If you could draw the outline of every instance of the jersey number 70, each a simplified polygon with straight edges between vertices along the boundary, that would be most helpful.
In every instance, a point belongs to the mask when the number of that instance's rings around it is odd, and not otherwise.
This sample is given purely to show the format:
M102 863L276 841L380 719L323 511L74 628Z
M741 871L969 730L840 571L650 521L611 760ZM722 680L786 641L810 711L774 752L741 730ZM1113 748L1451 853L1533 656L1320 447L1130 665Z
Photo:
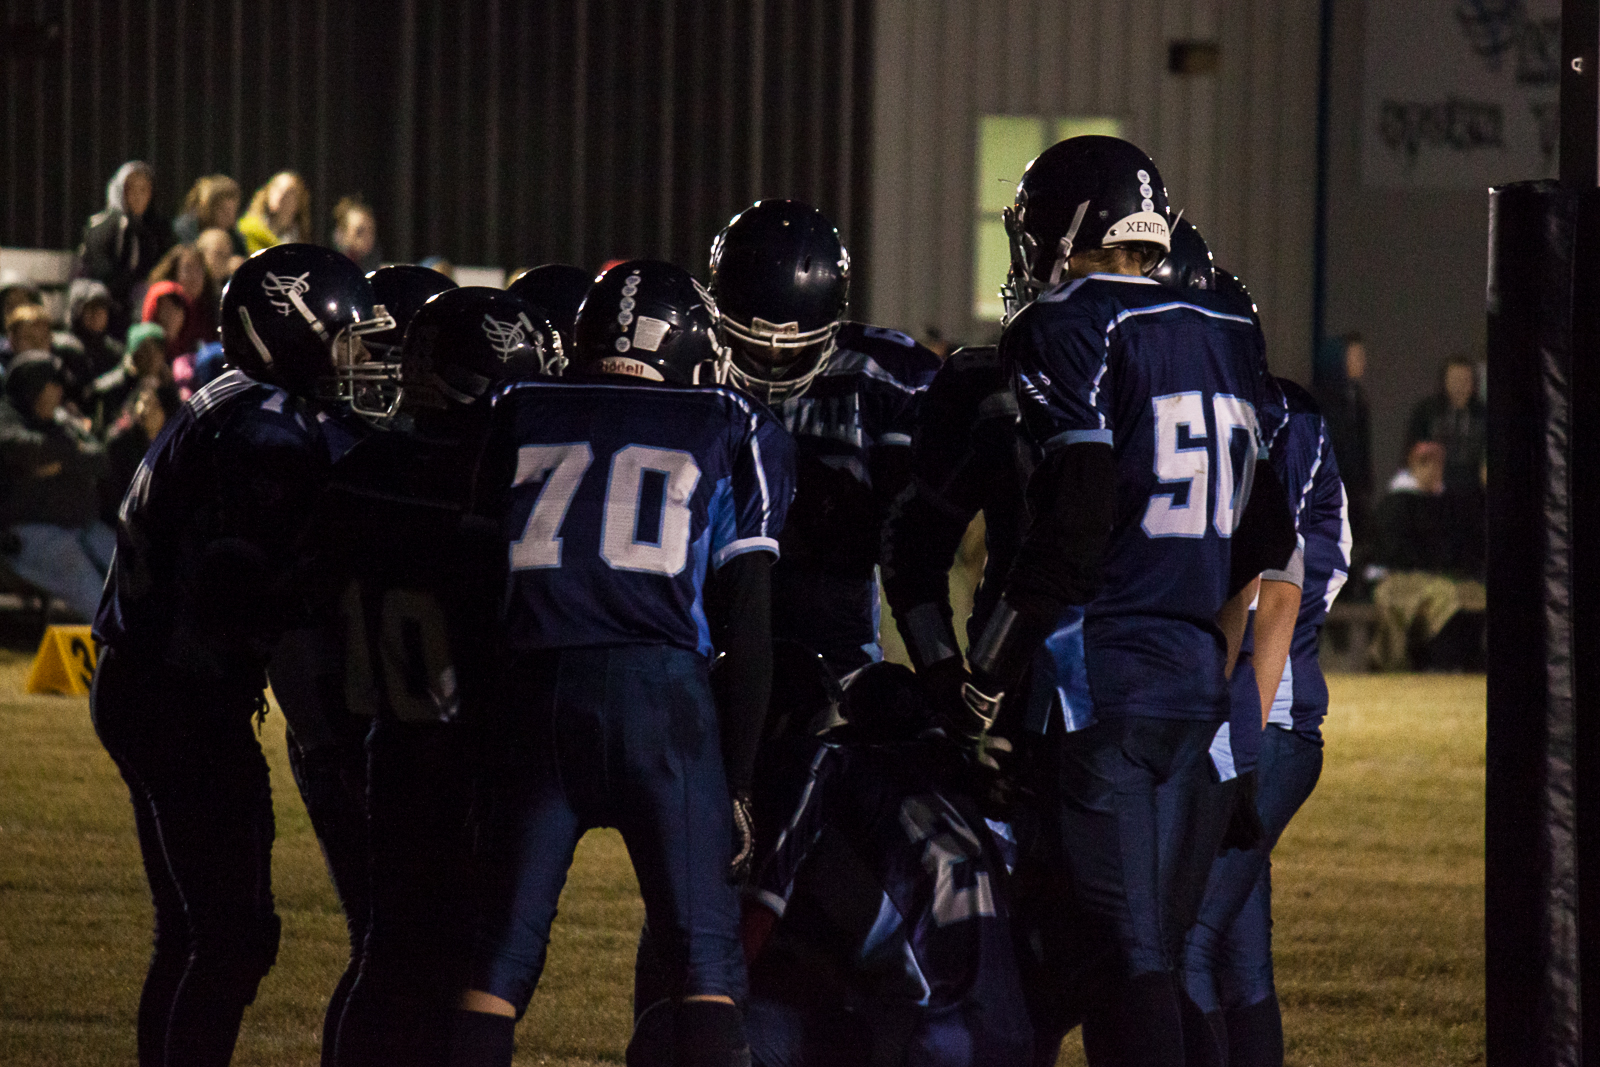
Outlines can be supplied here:
M1204 538L1209 518L1221 538L1231 538L1248 497L1257 454L1258 422L1254 406L1237 397L1220 393L1210 398L1216 432L1215 438L1207 437L1205 396L1199 390L1152 397L1154 424L1154 475L1162 483L1188 483L1183 504L1177 504L1180 489L1153 493L1148 502L1141 526L1150 538L1171 537ZM1206 505L1213 466L1217 470L1214 515ZM1237 438L1242 434L1245 439L1236 471ZM1223 447L1220 457L1216 452L1219 441Z
M671 576L682 572L687 563L691 529L690 501L702 472L689 452L632 444L614 452L606 476L605 500L599 549L600 557L613 569ZM542 482L521 539L511 546L510 564L512 571L561 567L563 555L563 537L559 534L572 502L593 462L593 450L588 442L520 447L512 488Z

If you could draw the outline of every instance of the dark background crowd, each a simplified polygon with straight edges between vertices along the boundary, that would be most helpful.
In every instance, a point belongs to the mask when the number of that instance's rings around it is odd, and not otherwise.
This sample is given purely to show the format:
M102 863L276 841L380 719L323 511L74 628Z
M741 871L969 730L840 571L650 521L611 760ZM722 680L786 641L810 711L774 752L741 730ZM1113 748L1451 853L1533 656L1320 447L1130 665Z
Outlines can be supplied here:
M153 168L134 160L118 168L106 187L105 207L86 222L62 313L54 317L40 289L22 281L0 286L4 327L0 358L5 377L0 419L0 547L14 591L57 597L77 618L92 618L111 554L118 506L150 445L179 404L223 369L216 319L221 291L237 265L249 254L282 242L324 241L368 271L380 264L374 211L360 196L339 199L324 235L314 231L308 185L293 171L278 172L245 202L241 185L225 174L198 178L171 214L164 212Z

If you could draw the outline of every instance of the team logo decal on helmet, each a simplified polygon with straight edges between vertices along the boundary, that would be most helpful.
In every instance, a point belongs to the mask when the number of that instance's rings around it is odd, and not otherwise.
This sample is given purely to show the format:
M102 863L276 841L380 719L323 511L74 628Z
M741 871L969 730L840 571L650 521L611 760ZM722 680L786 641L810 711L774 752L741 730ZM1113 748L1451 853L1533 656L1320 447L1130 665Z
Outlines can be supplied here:
M273 306L283 315L289 315L295 308L295 304L304 304L303 297L310 289L309 272L295 276L282 276L268 271L264 276L262 284L263 291L267 293ZM302 310L302 314L309 314L307 310ZM270 299L276 296L284 299Z
M372 287L356 265L336 251L306 244L289 243L262 250L241 263L224 291L221 308L223 346L228 361L252 377L284 388L302 397L349 400L354 379L368 372L370 356L363 338L396 325L393 318L375 299Z

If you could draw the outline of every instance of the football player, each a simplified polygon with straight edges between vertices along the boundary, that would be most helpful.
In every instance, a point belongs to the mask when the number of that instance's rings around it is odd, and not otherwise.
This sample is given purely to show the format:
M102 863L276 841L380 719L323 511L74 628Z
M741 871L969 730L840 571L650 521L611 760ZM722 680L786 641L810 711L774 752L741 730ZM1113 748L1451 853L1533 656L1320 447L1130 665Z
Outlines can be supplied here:
M138 1030L140 1064L227 1064L244 1011L276 957L280 929L270 889L270 853L274 832L267 766L249 720L266 709L263 694L267 656L284 632L304 618L302 574L308 520L331 466L314 399L342 369L365 361L362 336L393 325L375 310L371 286L348 259L325 248L288 243L246 259L231 279L221 304L223 345L233 367L188 400L152 444L120 508L117 550L93 633L102 649L90 701L95 728L129 786L156 914L155 949L141 999Z
M1234 702L1258 715L1264 707L1267 723L1256 760L1257 808L1264 833L1253 849L1225 851L1212 865L1197 922L1189 929L1184 952L1184 983L1189 1000L1204 1014L1215 1043L1190 1050L1189 1063L1263 1067L1283 1064L1282 1026L1271 961L1270 853L1288 822L1314 789L1322 764L1321 723L1328 709L1328 692L1317 655L1322 625L1349 572L1351 539L1347 500L1324 420L1310 395L1289 380L1275 379L1284 408L1280 425L1269 429L1270 461L1280 474L1295 516L1299 545L1285 574L1263 576L1260 608L1253 614L1255 663L1242 657L1233 682ZM1292 591L1289 644L1263 656L1264 629L1278 629L1264 618L1274 609L1268 599Z
M284 633L274 649L266 670L274 697L285 717L289 764L346 918L350 957L325 1011L321 1063L333 1067L339 1022L358 973L370 912L365 740L371 719L352 712L346 697L343 639L336 603L329 601L310 623ZM406 325L426 299L456 285L446 277L426 268L407 265L381 268L366 275L375 300L395 323L391 328L362 335L369 360L337 369L337 377L318 392L324 402L317 415L331 459L336 463L371 432L375 421L392 415L399 396L398 347Z
M1198 292L1181 297L1146 276L1170 249L1170 216L1159 172L1143 151L1115 137L1079 137L1056 144L1029 165L1007 217L1017 298L1026 303L1004 330L1000 356L1011 373L1024 427L1044 455L1029 481L1032 523L1015 556L1005 589L971 653L972 680L946 715L980 753L1003 697L1070 607L1084 605L1084 657L1095 720L1079 730L1047 730L1050 771L1041 794L1041 819L1079 906L1109 938L1115 964L1084 1027L1090 1063L1182 1064L1180 997L1174 973L1182 941L1167 892L1168 873L1192 863L1198 835L1161 833L1162 821L1182 827L1210 774L1208 749L1228 710L1227 679L1242 636L1248 588L1270 560L1280 565L1293 550L1292 529L1281 499L1236 545L1259 446L1257 415L1263 384L1260 330L1252 318L1222 310Z
M578 267L564 264L546 264L527 271L508 287L508 291L535 306L543 309L557 329L564 347L570 352L574 344L574 328L579 308L593 280L591 274Z
M876 576L884 515L910 477L912 431L918 399L940 366L936 356L904 333L842 320L848 302L850 260L836 229L817 209L792 200L764 200L741 212L720 232L711 249L711 284L728 381L771 406L799 444L799 471L795 505L783 535L783 556L772 572L774 635L820 652L839 678L881 657Z
M859 671L845 693L845 725L829 731L791 797L795 809L751 889L745 924L747 951L752 952L749 1022L753 1060L764 1067L846 1063L893 1063L958 1066L1027 1064L1033 1039L1013 947L1008 896L1011 843L1006 826L988 823L963 787L968 767L940 734L930 732L925 700L911 672L897 664L878 664Z
M480 484L502 518L510 569L504 625L510 650L496 749L505 759L483 850L490 863L483 924L453 1037L452 1064L510 1064L514 1026L538 985L556 905L577 841L590 826L613 825L623 834L638 877L652 939L670 977L671 998L642 1015L629 1062L661 1062L645 1035L663 1035L680 1066L735 1064L748 1056L739 1008L746 986L736 891L729 879L736 808L747 812L752 763L770 687L769 573L793 487L793 441L763 407L713 381L717 360L710 309L690 275L666 263L629 260L603 273L586 297L576 326L576 380L517 382L499 394ZM730 701L718 713L707 676L714 635L727 655ZM703 593L709 570L716 570L720 605L708 605Z
M455 1000L465 982L469 805L471 797L470 727L483 719L494 686L499 606L505 579L505 551L497 526L469 512L473 478L495 388L507 381L542 374L559 341L539 310L498 289L450 287L417 309L398 354L402 395L397 426L361 440L335 467L319 536L340 550L336 573L349 576L340 603L346 671L341 686L350 708L372 725L366 741L367 808L371 839L371 920L357 980L337 1028L338 1065L444 1065Z
M885 528L884 588L926 692L945 701L966 677L953 630L947 574L968 524L978 512L984 513L988 556L966 629L971 644L979 638L999 597L1027 524L1026 486L1041 452L1018 427L1018 404L993 346L957 350L942 366L923 403L916 436L914 478L894 507ZM1093 722L1093 705L1085 672L1082 607L1066 609L1012 697L1023 702L1022 737L1030 738L1056 727L1073 732ZM1211 251L1193 224L1181 219L1171 229L1171 248L1149 276L1171 289L1209 291L1216 287ZM1029 989L1050 1007L1036 1021L1039 1062L1052 1061L1063 1019L1076 1018L1076 1011L1061 1006L1082 999L1076 989ZM1022 919L1037 929L1036 938L1076 946L1074 925L1060 918L1061 904L1042 891L1018 903ZM1187 912L1193 914L1207 874L1203 866L1188 873ZM1230 783L1213 805L1226 821L1234 790ZM1033 887L1048 882L1048 875L1029 866L1022 878ZM1040 972L1060 968L1062 960L1041 960ZM1008 288L1011 314L1017 311L1014 285ZM1039 853L1030 847L1023 862L1028 866ZM1235 773L1226 759L1222 767L1231 780ZM1077 951L1051 944L1053 951Z

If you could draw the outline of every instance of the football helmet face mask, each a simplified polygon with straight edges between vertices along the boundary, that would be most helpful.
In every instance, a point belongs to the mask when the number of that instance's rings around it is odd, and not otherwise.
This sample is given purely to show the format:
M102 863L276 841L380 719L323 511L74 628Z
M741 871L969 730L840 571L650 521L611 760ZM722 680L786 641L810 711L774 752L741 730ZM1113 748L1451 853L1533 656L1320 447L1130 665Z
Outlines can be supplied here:
M564 264L546 264L529 270L508 287L509 291L531 304L544 309L561 336L565 349L570 353L574 344L574 329L578 310L594 279L590 273L578 267Z
M457 285L440 272L416 265L406 264L378 268L366 276L373 289L375 301L387 310L396 323L392 328L368 335L365 340L371 358L363 364L340 368L341 385L339 398L347 402L353 411L372 418L389 418L398 412L401 396L400 369L400 351L406 327L419 308L432 297Z
M814 207L792 200L761 200L731 220L714 241L711 252L711 292L719 337L727 354L724 378L769 404L802 395L831 358L848 299L851 260L834 225Z
M680 267L660 261L634 260L615 265L598 277L586 296L576 318L574 363L581 372L630 376L641 380L688 384L720 383L724 356L714 330L714 306L705 289Z
M505 290L474 286L448 289L427 301L412 317L400 350L400 376L406 409L486 411L495 387L504 382L552 374L552 366L565 363L559 335L543 312Z
M1170 251L1148 276L1170 288L1181 290L1188 289L1211 291L1217 289L1217 274L1212 253L1198 229L1186 219L1179 218L1172 226Z
M375 301L371 285L354 263L336 251L307 244L284 244L265 249L244 261L229 281L222 298L222 338L227 361L255 379L282 387L300 397L339 401L349 399L346 383L355 380L357 369L371 360L363 338L395 327L394 318Z
M1007 320L1042 293L1060 282L1071 254L1080 251L1124 245L1150 245L1168 253L1171 249L1169 207L1165 186L1152 160L1133 144L1115 137L1081 136L1056 143L1031 162L1018 184L1014 205L1003 213L1013 261L1003 294Z

